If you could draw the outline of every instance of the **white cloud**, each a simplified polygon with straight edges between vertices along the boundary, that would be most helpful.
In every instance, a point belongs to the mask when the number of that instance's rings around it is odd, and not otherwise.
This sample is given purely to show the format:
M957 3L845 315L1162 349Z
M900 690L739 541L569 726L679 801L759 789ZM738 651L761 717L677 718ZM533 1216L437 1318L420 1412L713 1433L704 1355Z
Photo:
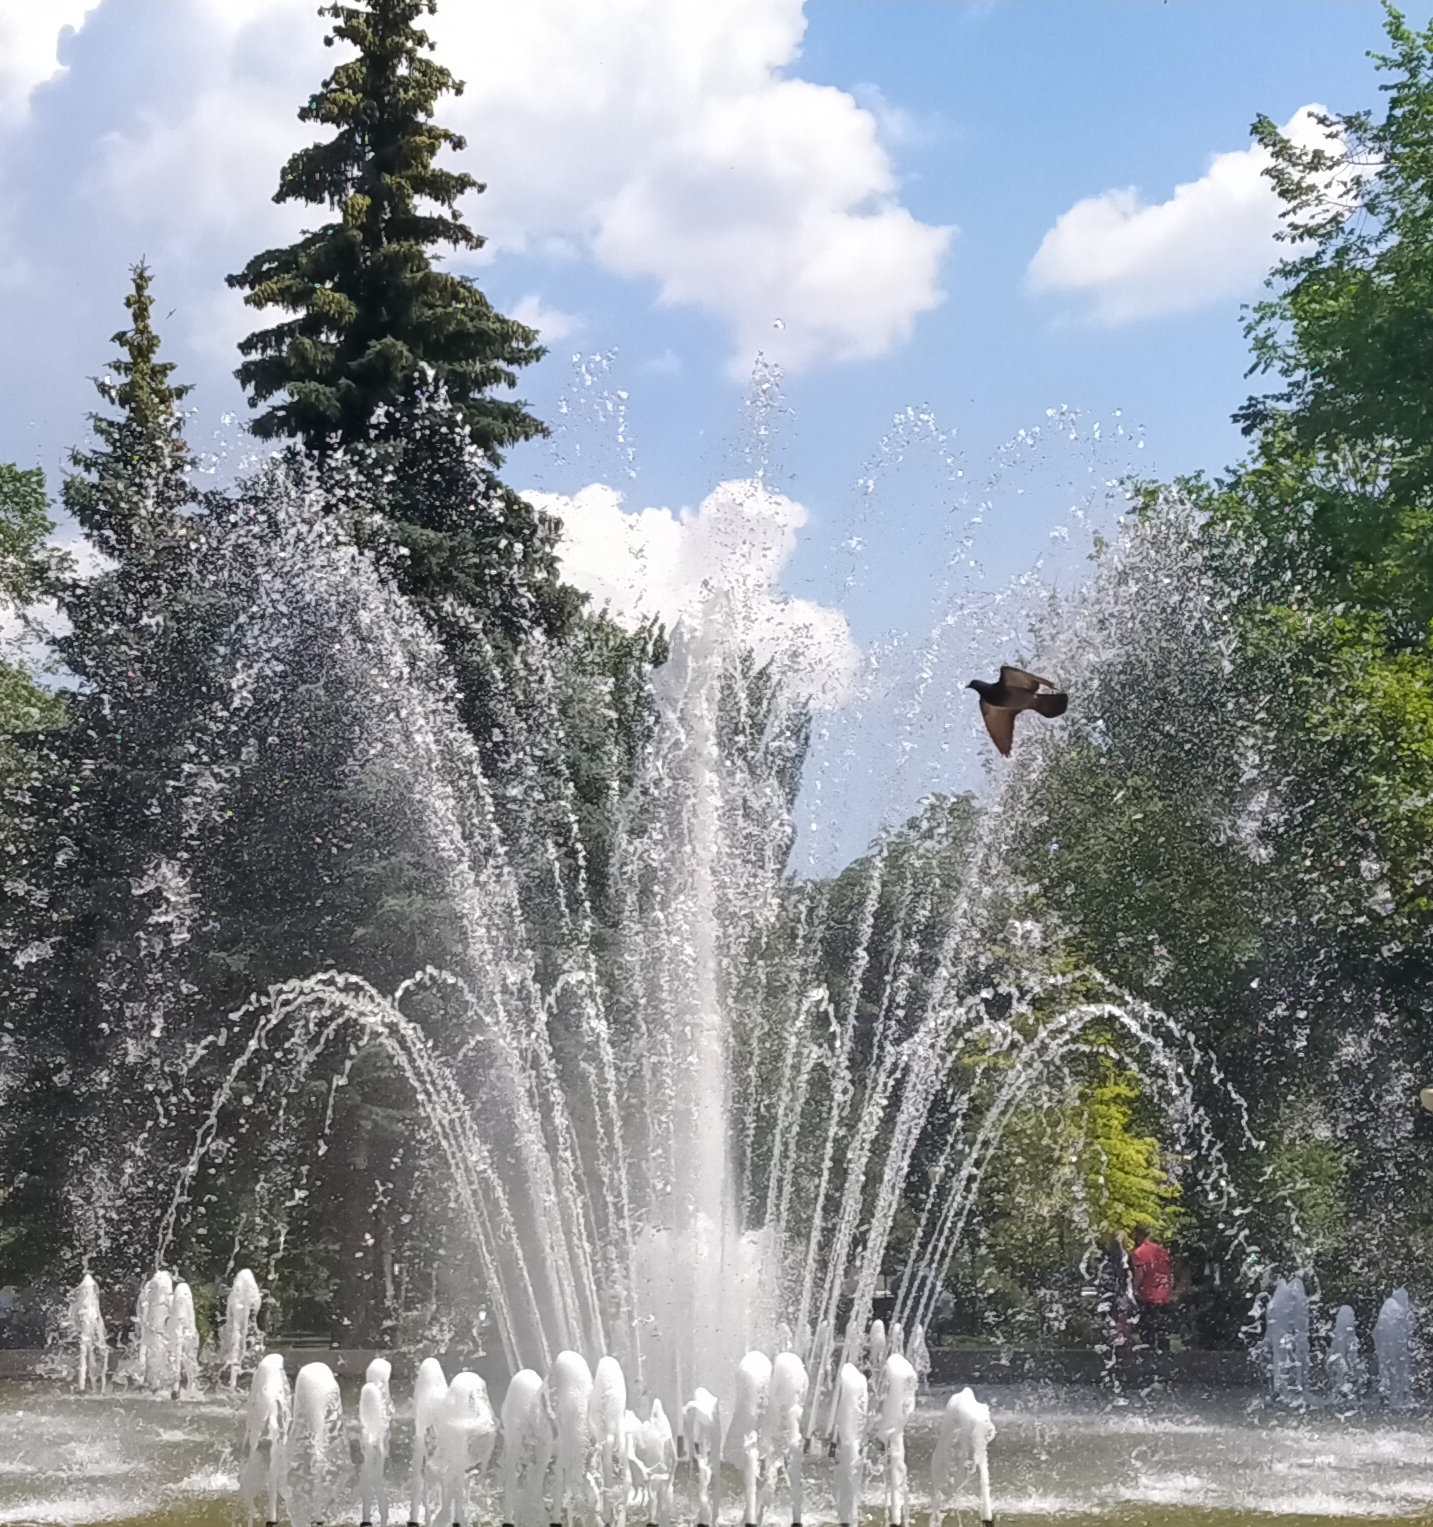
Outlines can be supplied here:
M802 0L500 0L445 4L429 23L441 57L468 86L462 96L442 103L440 117L468 135L464 164L491 188L468 209L473 224L493 239L484 259L506 250L588 256L619 275L654 282L661 303L697 307L721 319L733 337L733 367L744 373L758 349L791 368L877 356L907 338L918 316L941 302L940 268L952 230L921 224L902 204L877 115L841 90L792 77L805 27ZM171 0L163 9L165 36L185 35L193 72L157 92L138 79L135 108L104 144L94 186L128 224L159 231L172 253L201 250L217 235L270 236L315 216L268 206L282 158L313 132L294 121L295 108L334 65L309 0ZM64 5L34 1L52 19L25 25L36 58L53 46L56 18L83 15L81 0ZM28 7L32 0L0 0L0 6Z
M91 188L106 197L120 215L159 235L169 252L181 256L203 248L212 235L243 228L256 242L269 236L286 238L319 220L311 209L273 203L281 166L295 150L317 137L313 127L297 121L296 110L333 63L322 47L323 25L311 5L282 0L181 0L173 6L176 32L183 25L197 72L185 93L144 101L126 126L103 136Z
M1133 186L1081 200L1063 214L1047 233L1028 270L1036 292L1075 292L1090 299L1089 315L1097 322L1113 325L1185 311L1254 293L1286 247L1276 243L1281 205L1265 173L1271 158L1257 143L1247 148L1215 156L1202 179L1177 186L1170 200L1147 204ZM1324 108L1312 104L1299 109L1282 131L1304 144L1327 141L1311 117Z
M563 519L563 575L628 626L656 616L670 628L700 629L718 621L725 633L751 646L761 660L775 659L796 691L824 706L838 705L852 695L862 659L842 612L782 593L778 584L808 516L805 507L751 479L721 482L694 511L659 508L626 511L619 491L597 483L572 496L528 492L526 498Z
M97 8L101 0L0 0L0 122L22 116L33 90L63 71L57 53L63 31L81 28L88 13Z
M536 330L545 344L556 343L576 332L581 322L577 316L546 305L537 294L527 294L509 309L509 316L518 322Z

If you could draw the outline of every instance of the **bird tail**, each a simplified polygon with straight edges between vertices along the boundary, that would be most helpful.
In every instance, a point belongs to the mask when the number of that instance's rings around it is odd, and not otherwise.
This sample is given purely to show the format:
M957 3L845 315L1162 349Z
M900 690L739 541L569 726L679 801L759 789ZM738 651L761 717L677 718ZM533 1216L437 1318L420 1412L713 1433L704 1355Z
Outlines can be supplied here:
M1032 706L1044 717L1055 718L1065 714L1068 704L1068 694L1061 692L1050 694L1039 693L1032 698Z

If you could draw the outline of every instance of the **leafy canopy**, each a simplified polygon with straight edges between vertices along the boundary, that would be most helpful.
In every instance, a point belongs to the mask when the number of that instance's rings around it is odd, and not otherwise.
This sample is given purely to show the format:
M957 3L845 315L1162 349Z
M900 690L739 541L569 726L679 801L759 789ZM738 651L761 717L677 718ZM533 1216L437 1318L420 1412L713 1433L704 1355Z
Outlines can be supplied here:
M54 526L49 516L44 474L40 468L22 469L11 463L0 463L0 598L13 609L22 609L41 595L52 561L43 546Z
M1236 417L1255 442L1255 458L1240 475L1242 514L1264 538L1263 570L1271 582L1377 611L1398 642L1422 642L1433 617L1433 382L1433 26L1416 32L1395 8L1385 6L1389 52L1373 55L1379 68L1393 77L1383 86L1388 108L1380 121L1369 111L1318 118L1326 137L1313 146L1284 137L1266 116L1255 121L1255 135L1273 156L1269 174L1284 204L1284 238L1293 248L1269 278L1276 294L1254 307L1248 327L1256 371L1281 378L1280 390L1250 399Z
M295 153L283 169L275 199L327 206L338 216L286 247L262 252L229 281L255 309L279 308L295 316L246 337L237 376L263 410L251 426L261 438L299 437L310 450L367 439L380 408L403 402L426 367L466 422L475 443L497 464L503 447L545 432L520 402L491 397L492 388L515 386L517 370L543 355L534 331L497 313L471 279L433 268L434 246L474 251L484 244L456 208L461 196L485 189L471 175L441 168L434 162L440 150L465 148L463 137L431 121L438 98L464 87L427 55L433 46L417 19L435 11L435 0L369 0L363 5L331 4L320 9L336 23L325 42L353 44L358 55L339 65L299 113L299 119L336 129L334 136Z

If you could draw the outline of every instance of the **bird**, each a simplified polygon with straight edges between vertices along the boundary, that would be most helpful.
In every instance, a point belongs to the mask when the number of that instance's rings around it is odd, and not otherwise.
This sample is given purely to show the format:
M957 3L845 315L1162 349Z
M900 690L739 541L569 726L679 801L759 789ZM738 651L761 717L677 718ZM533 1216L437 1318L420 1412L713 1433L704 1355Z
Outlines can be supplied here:
M990 737L1001 754L1008 757L1012 748L1015 718L1021 711L1032 710L1049 719L1064 715L1068 705L1068 694L1057 690L1052 682L1016 667L1003 664L997 682L971 680L966 687L975 690L980 698L980 710Z

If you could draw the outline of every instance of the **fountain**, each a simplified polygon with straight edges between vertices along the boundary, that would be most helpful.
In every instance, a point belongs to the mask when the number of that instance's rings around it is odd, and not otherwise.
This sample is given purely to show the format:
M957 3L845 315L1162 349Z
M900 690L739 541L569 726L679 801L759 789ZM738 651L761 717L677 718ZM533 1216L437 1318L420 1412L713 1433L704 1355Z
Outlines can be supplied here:
M1335 1325L1325 1363L1327 1380L1331 1395L1337 1400L1352 1400L1359 1394L1364 1379L1354 1311L1349 1305L1342 1305L1336 1313Z
M587 1504L588 1486L587 1463L591 1443L590 1410L594 1385L593 1376L585 1360L578 1353L567 1351L558 1354L547 1377L546 1391L556 1427L555 1464L552 1494L554 1522L561 1521L570 1527Z
M834 1398L831 1437L835 1462L835 1489L837 1520L841 1527L853 1527L858 1524L863 1464L862 1452L867 1424L869 1396L867 1378L853 1364L844 1363L838 1373Z
M698 1527L716 1527L720 1510L720 1468L723 1434L720 1401L707 1389L699 1387L683 1409L683 1433L688 1453L694 1462L697 1476L697 1497L695 1519Z
M1408 1291L1400 1287L1384 1301L1376 1321L1373 1334L1373 1346L1377 1365L1379 1393L1387 1407L1404 1410L1413 1404L1411 1366L1412 1314Z
M989 1527L993 1520L988 1464L988 1448L995 1435L988 1406L977 1401L968 1387L952 1395L942 1413L937 1444L932 1458L931 1479L931 1527L940 1527L946 1513L951 1507L958 1482L958 1472L975 1473L978 1481L981 1522Z
M630 1481L626 1430L627 1394L626 1381L620 1363L611 1355L603 1355L593 1373L588 1413L588 1440L596 1455L601 1521L624 1527Z
M734 1406L725 1441L725 1460L741 1468L743 1481L746 1527L761 1527L764 1510L762 1443L765 1431L772 1372L772 1361L761 1351L752 1351L743 1356L737 1368Z
M489 1464L497 1439L497 1422L482 1378L466 1370L455 1375L434 1411L431 1423L436 1442L431 1461L441 1490L437 1522L455 1527L470 1527L472 1520L468 1495L470 1478L475 1475L480 1479Z
M744 592L721 585L673 631L671 659L650 678L650 733L635 747L599 903L584 867L559 706L512 718L512 751L534 796L514 829L522 789L487 777L421 622L335 524L275 467L261 532L240 527L226 555L243 564L254 603L226 636L255 714L301 670L347 705L425 883L442 887L446 961L385 986L334 968L275 984L219 1019L224 1041L176 1058L174 1087L193 1103L147 1125L149 1160L179 1163L158 1218L155 1264L186 1267L209 1173L252 1144L251 1121L281 1119L287 1132L259 1198L272 1254L329 1148L336 1106L365 1062L406 1088L425 1148L423 1229L442 1228L447 1280L432 1330L454 1313L470 1315L486 1361L510 1380L503 1408L502 1511L513 1527L625 1521L635 1471L649 1520L664 1527L674 1518L675 1442L668 1417L680 1416L700 1524L717 1527L722 1454L742 1472L743 1524L760 1527L785 1473L794 1524L802 1521L806 1441L830 1438L837 1520L859 1522L868 1419L884 1448L886 1512L893 1527L911 1517L907 1424L931 1366L926 1333L1012 1119L1067 1100L1081 1067L1114 1059L1136 1069L1179 1145L1185 1195L1205 1201L1236 1271L1253 1249L1214 1128L1197 1099L1214 1094L1238 1130L1243 1107L1208 1056L1166 1017L1092 972L1061 969L1028 925L1005 925L1001 799L973 826L958 868L926 881L881 843L843 880L841 922L830 886L787 879L794 774L809 717L743 650ZM338 1388L322 1363L300 1372L290 1404L282 1367L262 1359L251 1382L245 1496L288 1499L295 1521L331 1511L349 1485ZM496 1424L481 1380L426 1359L414 1385L409 1521L467 1514L467 1472L490 1461ZM194 1388L192 1299L161 1269L140 1294L134 1344L142 1383L159 1393ZM933 1496L938 1517L962 1467L977 1472L988 1519L990 1413L965 1390L942 1415ZM1297 1278L1270 1298L1266 1335L1278 1397L1301 1404L1309 1392L1308 1301ZM386 1375L370 1370L358 1399L358 1500L384 1520L392 1411ZM259 1348L259 1283L246 1268L234 1276L218 1347L222 1382L233 1391ZM576 682L555 654L531 657L540 696ZM552 903L531 916L531 861L546 866ZM760 482L725 486L768 511L774 497ZM891 958L875 959L877 926L894 925ZM837 931L848 945L834 974L828 947ZM1375 1339L1381 1381L1398 1367ZM224 1239L259 1267L266 1250ZM227 775L212 782L222 812Z
M262 1302L262 1293L252 1271L245 1267L236 1273L227 1297L225 1315L219 1338L218 1358L224 1381L231 1392L236 1388L240 1373L251 1367L263 1353L263 1336L258 1324L258 1315Z
M889 1350L885 1325L881 1318L871 1322L866 1345L866 1372L869 1383L875 1388L880 1387Z
M385 990L337 970L276 984L225 1019L226 1047L183 1060L175 1084L208 1101L191 1136L170 1138L155 1124L145 1149L183 1160L157 1231L161 1258L182 1242L206 1173L263 1109L294 1119L304 1089L344 1076L356 1048L408 1086L436 1161L431 1215L470 1251L471 1281L449 1296L467 1310L482 1307L507 1371L547 1371L560 1351L615 1357L634 1392L660 1397L669 1416L747 1350L805 1345L814 1407L826 1405L839 1363L853 1360L878 1392L891 1342L869 1319L912 1163L929 1160L933 1186L894 1289L889 1336L923 1327L1008 1119L1053 1084L1094 1033L1134 1055L1189 1143L1188 1192L1230 1201L1221 1153L1194 1091L1210 1084L1211 1066L1163 1016L1092 977L1079 984L1032 966L997 996L978 967L999 879L998 812L978 831L960 878L918 889L909 863L876 852L859 874L851 977L837 994L821 964L825 890L784 883L792 772L807 716L799 694L771 686L738 746L727 720L734 698L756 683L741 644L751 597L739 568L674 630L670 660L651 675L652 722L614 846L601 937L588 885L565 868L544 987L514 862L572 851L571 782L549 757L563 726L555 711L515 725L513 747L552 796L549 836L531 842L503 827L475 743L455 716L431 636L336 524L276 468L260 520L238 524L226 555L255 602L231 635L252 708L279 702L298 666L347 699L367 754L382 763L416 861L444 892L452 959ZM868 970L872 922L885 903L921 909L905 962ZM319 1155L293 1147L276 1174L269 1202L290 1203ZM972 1058L1001 1056L1001 1079L975 1121L969 1083ZM780 507L761 483L726 485L759 529ZM555 691L570 680L556 670L541 679Z
M382 1360L374 1360L361 1390L359 1400L359 1433L361 1452L360 1479L361 1527L372 1527L377 1512L378 1527L387 1527L388 1513L385 1474L391 1428L392 1410L386 1371L380 1379L373 1377L373 1369L380 1365L387 1370L388 1364Z
M659 1399L654 1397L650 1404L648 1419L643 1423L629 1411L629 1455L632 1466L638 1471L641 1484L641 1498L645 1504L645 1527L674 1527L674 1486L677 1457L676 1443L671 1426Z
M885 1448L885 1521L889 1527L905 1527L908 1520L908 1474L905 1449L905 1431L916 1404L917 1378L915 1369L903 1355L894 1351L887 1357L884 1367L881 1401L875 1434Z
M1289 1281L1279 1279L1266 1307L1264 1344L1270 1368L1272 1394L1277 1401L1296 1406L1306 1405L1309 1390L1310 1358L1308 1301L1302 1280L1296 1277Z
M429 1463L436 1447L436 1419L448 1387L441 1364L436 1358L428 1357L420 1364L415 1381L413 1399L413 1441L411 1465L409 1523L414 1524L424 1521L434 1481L430 1477Z
M809 1383L805 1365L796 1353L782 1350L773 1360L762 1445L769 1472L763 1494L768 1501L774 1493L778 1472L784 1472L788 1486L791 1527L801 1527L803 1508L803 1464L805 1445L803 1422Z
M532 1369L522 1369L511 1378L501 1407L503 1527L546 1527L550 1517L545 1510L546 1475L553 1455L553 1429L545 1401L544 1378Z
M918 1388L923 1391L929 1387L929 1377L931 1369L931 1361L929 1349L926 1342L924 1326L917 1324L912 1333L908 1355L917 1375Z
M280 1495L286 1490L287 1447L292 1415L292 1398L282 1356L272 1353L261 1360L252 1378L247 1402L246 1425L247 1456L240 1474L240 1493L245 1505L248 1523L253 1527L253 1497L262 1496L266 1503L265 1523L272 1527L277 1524Z
M105 1393L107 1381L108 1339L100 1305L98 1289L92 1276L86 1271L70 1296L67 1312L67 1328L77 1343L76 1387L82 1393L89 1387L100 1393Z
M169 1272L159 1269L144 1284L137 1299L131 1352L120 1373L132 1377L144 1388L152 1392L169 1391L173 1386L173 1368L170 1341L170 1316L174 1293L174 1280Z
M302 1365L294 1381L290 1424L285 1450L285 1497L290 1521L300 1527L329 1522L346 1503L348 1479L348 1442L345 1434L341 1397L337 1379L327 1364L316 1360Z
M197 1395L200 1386L199 1367L199 1339L192 1292L187 1282L179 1281L173 1288L165 1326L165 1381L176 1399L185 1394Z
M392 1367L390 1361L380 1357L371 1360L365 1370L364 1381L366 1385L373 1385L377 1391L384 1413L391 1423L394 1411L391 1393L391 1381Z

